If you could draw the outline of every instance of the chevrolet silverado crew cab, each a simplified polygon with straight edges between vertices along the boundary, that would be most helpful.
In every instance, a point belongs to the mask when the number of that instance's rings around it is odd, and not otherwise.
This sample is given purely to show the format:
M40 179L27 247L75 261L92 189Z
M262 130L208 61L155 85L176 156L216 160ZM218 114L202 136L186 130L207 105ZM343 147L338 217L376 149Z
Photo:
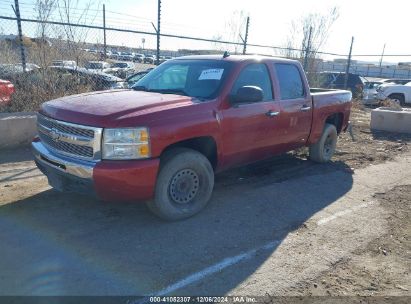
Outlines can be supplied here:
M38 135L32 143L36 164L47 177L50 185L59 190L91 193L103 200L145 201L154 213L167 220L183 219L198 213L210 199L214 184L214 173L228 168L258 161L304 146L308 146L311 160L317 162L328 162L335 151L338 134L347 129L351 106L351 91L310 89L299 61L257 56L190 56L166 61L137 82L131 89L103 91L64 97L43 104L38 115Z

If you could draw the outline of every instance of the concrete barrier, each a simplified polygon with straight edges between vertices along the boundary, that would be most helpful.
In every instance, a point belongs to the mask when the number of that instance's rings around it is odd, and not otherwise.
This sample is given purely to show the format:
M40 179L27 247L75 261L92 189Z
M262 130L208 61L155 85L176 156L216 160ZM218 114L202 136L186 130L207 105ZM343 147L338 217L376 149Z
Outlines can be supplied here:
M372 130L379 130L392 132L403 133L411 133L411 109L394 109L385 107L381 107L376 109L372 110L371 115L371 126L370 126Z
M12 148L23 145L26 145L30 143L32 139L37 133L36 121L37 119L35 112L20 112L18 113L0 113L0 149L7 148Z

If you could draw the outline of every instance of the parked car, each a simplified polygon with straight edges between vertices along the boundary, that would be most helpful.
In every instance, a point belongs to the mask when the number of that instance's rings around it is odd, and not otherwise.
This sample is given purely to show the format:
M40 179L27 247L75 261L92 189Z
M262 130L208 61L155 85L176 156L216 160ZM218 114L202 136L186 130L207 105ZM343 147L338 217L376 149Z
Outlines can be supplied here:
M117 60L120 54L120 52L114 52L116 51L112 52L111 53L109 56L110 59L114 59Z
M159 60L159 64L160 64L173 58L170 56L160 56Z
M145 55L143 54L138 54L138 53L134 55L133 61L136 62L143 63L145 58Z
M145 57L143 61L144 63L155 64L156 58L154 55L149 55L145 56Z
M387 84L379 86L377 90L376 98L381 101L386 99L390 99L396 102L402 106L406 106L407 104L411 104L411 82L409 82L405 84L404 85L392 83L393 84Z
M277 154L308 145L311 160L322 163L330 160L336 148L338 133L347 130L351 106L352 92L341 90L310 89L301 65L298 61L262 56L215 56L189 56L167 61L140 79L132 89L63 97L43 104L38 117L39 135L32 143L36 164L47 177L50 184L58 190L92 193L105 200L137 200L146 201L149 208L160 217L169 220L184 219L197 213L206 206L211 196L214 184L214 172L272 157Z
M383 80L374 80L367 79L367 80L364 85L364 88L362 96L363 96L362 101L363 104L368 105L378 105L380 102L376 97L378 87L384 84Z
M320 72L320 77L321 87L323 88L340 89L344 89L345 79L345 72ZM352 92L354 96L358 97L361 96L363 91L366 80L365 78L356 74L350 73L348 75L347 88Z
M23 73L23 68L22 64L0 64L0 78L3 79L9 80L10 77L11 79L14 75ZM25 72L30 72L35 71L40 69L41 68L37 65L32 63L26 63L26 67Z
M126 61L133 61L134 57L135 56L131 53L127 52L120 52L120 54L119 54L117 59L119 60Z
M147 70L138 72L130 76L126 79L127 87L130 88L136 83L143 77L149 73L149 72L154 69L152 68L148 69Z
M0 106L10 105L12 96L15 91L14 85L9 81L7 80L1 80L0 78Z
M123 79L109 74L94 70L90 70L83 68L54 67L49 68L61 75L65 74L73 76L72 81L77 84L81 84L87 86L89 86L92 91L97 91L106 90L126 88L126 84Z
M75 68L77 65L75 61L69 60L54 60L56 61L52 61L52 66L66 67L70 67Z
M129 62L116 62L111 64L110 68L105 70L105 73L111 74L120 78L124 79L128 77L130 75L134 73L134 71L135 67L133 63Z
M108 69L110 68L110 64L104 61L90 61L85 64L85 69L95 71L99 71L104 72Z

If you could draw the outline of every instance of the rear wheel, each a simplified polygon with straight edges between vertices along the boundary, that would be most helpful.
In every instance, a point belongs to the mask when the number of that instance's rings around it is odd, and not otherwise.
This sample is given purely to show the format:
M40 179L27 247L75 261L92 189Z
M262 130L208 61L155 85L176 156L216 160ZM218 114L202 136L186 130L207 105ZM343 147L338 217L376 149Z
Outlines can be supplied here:
M326 124L323 131L322 135L319 141L309 147L309 156L311 160L320 163L324 163L330 161L335 151L338 137L336 127L331 124Z
M392 94L388 96L388 98L397 103L403 107L405 106L405 99L403 95L401 94Z
M214 183L214 174L212 166L206 157L200 153L190 149L182 148L179 148L168 151L162 158L162 163L156 184L154 199L146 203L148 207L155 214L163 219L172 221L184 219L193 216L204 208L207 204L211 196Z

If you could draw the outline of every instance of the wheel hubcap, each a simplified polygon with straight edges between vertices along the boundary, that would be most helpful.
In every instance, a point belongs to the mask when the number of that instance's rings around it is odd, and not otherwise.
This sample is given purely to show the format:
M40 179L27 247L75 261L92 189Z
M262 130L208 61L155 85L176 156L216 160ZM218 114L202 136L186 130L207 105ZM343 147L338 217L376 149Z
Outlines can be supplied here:
M196 195L198 191L199 187L199 178L195 171L188 169L184 169L176 173L172 179L169 188L169 195L173 201L179 204L186 204L193 200Z

